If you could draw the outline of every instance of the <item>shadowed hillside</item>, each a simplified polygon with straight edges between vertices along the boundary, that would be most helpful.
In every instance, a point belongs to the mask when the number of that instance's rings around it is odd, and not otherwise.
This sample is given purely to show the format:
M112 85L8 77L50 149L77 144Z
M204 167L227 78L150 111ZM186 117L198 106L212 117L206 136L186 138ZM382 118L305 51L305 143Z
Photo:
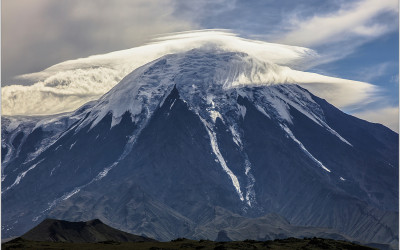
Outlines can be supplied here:
M113 241L120 242L155 241L155 240L121 231L108 226L97 219L85 222L73 222L51 219L46 219L37 226L21 236L24 240L33 241L60 242L72 242L76 243L83 242L90 242Z
M78 243L56 242L41 242L29 241L19 238L2 245L2 249L82 249L86 250L93 249L128 249L145 250L149 249L154 250L169 249L198 249L207 250L211 249L215 250L242 249L281 249L285 250L302 249L321 249L328 250L332 249L353 250L371 250L376 249L348 242L317 238L296 239L292 238L287 239L261 242L249 240L232 242L217 242L205 240L198 241L183 239L179 239L168 242L116 242L110 241L95 243Z

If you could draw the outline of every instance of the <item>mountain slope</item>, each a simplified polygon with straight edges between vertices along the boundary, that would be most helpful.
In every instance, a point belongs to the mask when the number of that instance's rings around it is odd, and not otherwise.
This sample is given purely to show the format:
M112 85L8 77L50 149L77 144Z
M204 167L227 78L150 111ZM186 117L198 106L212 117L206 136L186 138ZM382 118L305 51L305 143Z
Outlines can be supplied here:
M270 64L263 63L245 54L222 51L194 50L180 54L167 55L132 72L110 91L96 102L67 116L79 118L62 132L54 132L58 137L36 156L26 160L26 153L7 158L7 167L3 169L3 202L8 205L2 208L4 234L8 236L20 234L37 223L38 219L50 214L57 218L76 220L99 218L116 227L136 233L143 231L150 236L165 240L192 234L196 229L213 221L215 206L251 219L269 213L275 213L284 217L293 225L331 228L358 241L397 244L398 190L398 135L383 126L369 123L347 115L304 89L292 83L276 84L272 79L283 69ZM20 127L11 131L1 128L6 136L4 145L11 148L32 147L32 143L7 137L7 134L18 135ZM139 222L130 218L144 218Z

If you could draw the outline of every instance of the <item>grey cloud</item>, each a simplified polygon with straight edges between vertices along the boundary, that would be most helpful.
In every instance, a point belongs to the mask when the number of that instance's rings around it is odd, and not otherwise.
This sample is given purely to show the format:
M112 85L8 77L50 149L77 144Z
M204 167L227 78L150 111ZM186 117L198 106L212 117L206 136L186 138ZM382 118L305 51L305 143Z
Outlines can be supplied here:
M129 48L140 45L149 41L154 37L160 34L192 29L197 27L189 22L173 16L173 5L171 1L141 0L136 1L120 0L111 1L97 0L87 0L83 1L73 0L3 0L2 5L2 62L2 85L21 83L12 78L17 75L39 71L58 62L116 50Z

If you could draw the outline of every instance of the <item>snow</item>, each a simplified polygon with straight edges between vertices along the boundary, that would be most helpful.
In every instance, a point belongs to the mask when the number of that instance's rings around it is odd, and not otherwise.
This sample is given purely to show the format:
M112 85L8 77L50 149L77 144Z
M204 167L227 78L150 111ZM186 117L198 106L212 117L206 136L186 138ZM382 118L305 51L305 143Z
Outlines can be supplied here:
M103 179L106 175L107 177L108 172L115 167L118 163L119 162L114 162L113 164L106 168L97 175L94 180L97 181Z
M241 105L238 105L238 110L242 118L244 119L244 118L246 114L246 107Z
M61 197L62 200L66 200L68 199L79 192L80 192L81 189L79 188L75 188L74 190L68 193Z
M222 115L217 111L215 110L210 110L209 113L210 113L210 117L211 117L214 123L215 123L217 118L219 118L223 121Z
M6 193L5 192L19 184L24 177L25 177L27 173L36 168L37 165L41 163L44 159L41 160L27 169L27 170L22 172L19 174L18 175L15 180L13 184L8 187L3 191L2 192L2 193Z
M254 207L253 206L256 202L256 197L254 189L255 182L255 178L254 177L251 173L251 164L249 160L248 161L247 156L246 154L245 167L245 174L248 178L248 183L246 187L246 197L245 195L247 205L250 207Z
M281 127L294 142L296 142L303 151L303 152L323 169L328 172L331 172L327 167L322 164L322 162L321 162L312 155L304 146L293 134L291 130L285 125L281 125Z
M270 119L272 118L265 112L267 111L263 110L265 109L260 106L261 105L256 105L257 110L259 111L264 115Z
M68 127L77 121L83 118L86 113L93 103L89 103L75 112L46 116L2 116L2 134L6 131L8 135L2 137L2 145L7 146L9 150L2 163L2 174L4 170L14 158L18 156L20 148L14 148L12 143L15 137L20 133L24 134L22 141L23 143L28 135L37 129L40 129L46 132L49 136L45 138L37 145L35 145L35 151L29 153L27 158L25 159L24 164L27 164L35 159L39 155L52 145L55 141L67 131Z
M229 128L232 134L232 138L235 144L241 148L242 150L243 145L239 134L237 130L236 130L234 126L230 125L232 126L229 126Z
M244 200L243 195L241 191L240 186L238 179L234 173L230 170L225 161L218 147L217 139L216 138L216 134L211 130L210 126L203 118L199 116L200 119L203 123L208 133L210 139L210 143L213 151L214 153L217 157L218 161L223 169L228 175L229 176L236 191L239 196L240 200L242 201Z
M323 114L322 109L320 112L318 106L307 92L303 91L301 93L296 90L283 84L279 90L272 88L270 89L274 92L275 96L277 96L287 104L289 104L317 124L325 128L332 134L339 138L342 141L351 146L352 145L328 125L323 119ZM278 109L278 113L287 121L291 123L290 116L288 113L288 108L281 104L276 104L275 102L274 106Z
M51 176L52 176L55 170L59 167L60 167L61 164L59 163L58 165L51 170L50 175Z
M170 109L171 110L176 101L176 99L175 99L170 106L169 110Z

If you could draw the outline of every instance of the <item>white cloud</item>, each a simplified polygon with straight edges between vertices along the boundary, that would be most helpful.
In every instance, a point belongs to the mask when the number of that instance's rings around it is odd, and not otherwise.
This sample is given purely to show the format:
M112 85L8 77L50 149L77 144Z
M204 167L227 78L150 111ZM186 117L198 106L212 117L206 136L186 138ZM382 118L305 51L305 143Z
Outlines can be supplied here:
M394 31L398 28L398 0L361 0L356 2L351 2L343 1L339 10L333 12L321 14L317 14L310 18L299 17L295 12L280 28L285 31L277 34L273 40L276 42L293 45L302 46L318 49L321 55L321 60L317 62L314 66L342 59L351 54L360 46L368 42Z
M399 108L397 107L392 107L388 106L390 107L378 108L380 109L369 110L351 114L357 117L371 122L380 123L386 126L394 131L398 133L399 131Z
M374 101L378 98L379 88L369 83L333 77L326 76L314 73L302 72L297 72L297 77L294 77L294 81L317 96L326 99L330 103L340 108L344 108L352 106L353 108L357 107L361 107Z
M348 80L299 71L303 65L318 59L318 55L313 51L306 48L269 43L239 38L231 33L215 30L180 33L162 38L151 44L126 50L63 62L40 72L21 76L21 78L36 81L36 83L30 86L13 85L2 87L2 115L43 115L71 111L89 101L97 99L112 88L126 75L142 65L167 54L187 51L194 48L205 47L214 47L231 51L237 51L246 53L262 62L278 66L279 77L274 78L275 83L298 83L315 94L327 99L335 105L341 107L358 103L372 97L375 90L374 86L367 83Z
M310 19L302 20L294 16L290 21L291 30L278 39L279 42L304 46L312 46L336 43L343 41L348 41L357 37L367 38L371 37L375 38L397 27L397 23L393 23L381 22L373 19L384 13L393 14L398 12L398 0L363 0L351 5L345 2L337 12L333 13L325 14L321 16L316 15Z

